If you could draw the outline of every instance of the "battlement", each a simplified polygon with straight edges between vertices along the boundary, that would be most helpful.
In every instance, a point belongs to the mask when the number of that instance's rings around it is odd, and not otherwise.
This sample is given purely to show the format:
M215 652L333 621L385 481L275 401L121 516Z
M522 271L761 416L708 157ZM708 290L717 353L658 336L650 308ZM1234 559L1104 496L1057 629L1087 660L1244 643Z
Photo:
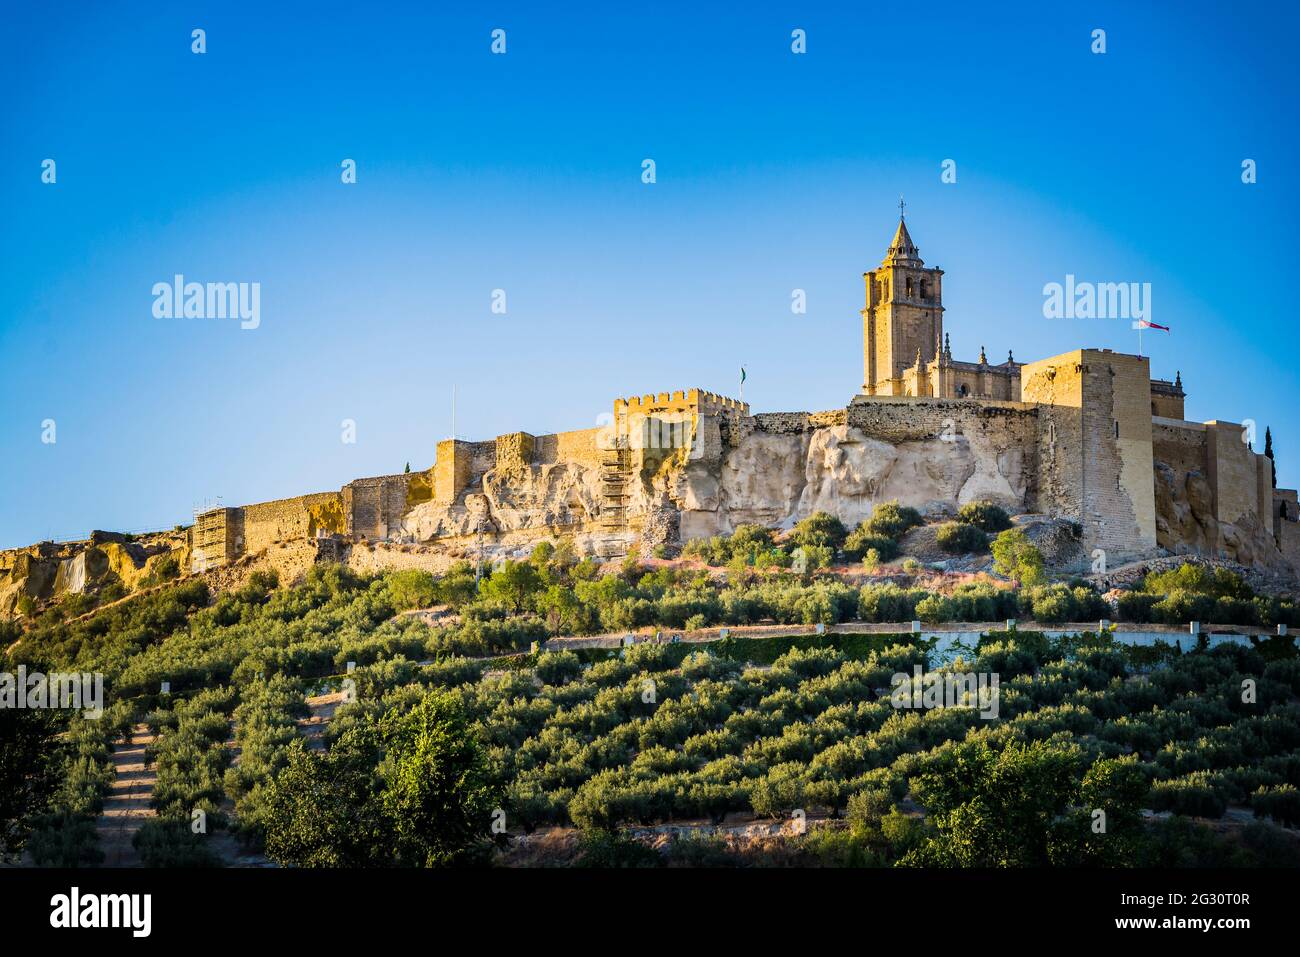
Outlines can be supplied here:
M714 415L749 416L749 405L745 402L696 388L691 389L614 399L614 411L616 416L638 413L646 414L664 412L694 412L699 414Z

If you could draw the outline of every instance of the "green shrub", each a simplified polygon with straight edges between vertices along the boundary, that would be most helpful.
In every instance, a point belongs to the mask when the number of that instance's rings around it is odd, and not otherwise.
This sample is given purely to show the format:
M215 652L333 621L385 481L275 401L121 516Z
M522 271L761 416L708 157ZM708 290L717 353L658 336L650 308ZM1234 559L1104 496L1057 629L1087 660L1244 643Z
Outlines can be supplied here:
M581 836L581 853L574 866L585 868L651 868L661 866L663 862L659 854L645 843L616 832L604 831L590 831Z
M1251 806L1257 816L1272 817L1278 824L1288 827L1300 826L1300 792L1295 785L1287 783L1273 786L1261 786L1251 797Z
M881 585L870 585L861 589L859 600L859 617L864 621L876 623L895 622L908 622L913 621L916 605L930 593L919 589L905 590L892 583Z
M924 524L924 520L916 509L909 507L900 507L895 499L881 503L874 508L869 519L861 525L871 534L884 536L898 541L910 528Z
M1183 777L1153 782L1150 794L1151 806L1154 810L1168 810L1176 814L1213 818L1221 818L1228 804L1216 787L1211 784L1206 772L1194 772Z
M1010 528L1012 524L1009 516L1005 510L996 504L986 501L977 501L965 504L959 509L958 516L959 521L976 527L986 533L995 534Z
M995 560L994 567L997 572L1023 585L1032 585L1043 581L1043 559L1040 551L1027 537L1022 529L1012 528L1000 532L991 544L991 550Z
M1150 623L1156 620L1154 606L1161 600L1162 596L1133 591L1121 593L1117 600L1117 613L1120 620L1136 623Z
M958 554L967 554L985 551L988 547L988 538L984 531L974 525L963 522L946 522L939 527L936 538L937 544L946 551Z
M860 525L846 537L843 550L846 556L852 560L863 558L870 551L876 551L877 561L890 561L898 555L899 547L896 539L869 530L864 523Z
M833 560L834 553L829 546L819 545L799 545L793 554L793 568L796 572L805 573L810 573L818 569L828 567Z
M156 819L144 823L133 839L133 844L139 855L143 866L150 868L207 868L221 866L220 861L208 844L206 835L193 833L189 821Z
M438 595L437 584L432 574L418 569L409 569L391 573L388 577L388 588L395 610L430 607L436 602Z
M842 547L847 535L847 530L839 519L825 512L816 512L796 524L789 537L789 541L796 545L806 547L813 546L826 547L834 551Z
M75 868L99 866L105 857L99 846L98 832L94 818L75 814L48 815L38 819L28 839L27 849L35 866L45 868Z
M1150 572L1142 582L1141 589L1151 594L1167 594L1178 591L1215 597L1250 599L1254 594L1241 576L1227 569L1219 568L1211 569L1200 564L1185 563L1177 568L1162 572Z

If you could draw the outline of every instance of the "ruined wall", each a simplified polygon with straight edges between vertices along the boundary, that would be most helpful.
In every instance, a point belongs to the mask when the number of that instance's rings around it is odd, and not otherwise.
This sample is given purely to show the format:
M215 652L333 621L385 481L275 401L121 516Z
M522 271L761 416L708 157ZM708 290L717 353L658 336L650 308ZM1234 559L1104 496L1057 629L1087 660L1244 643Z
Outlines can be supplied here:
M495 441L495 467L504 471L523 471L530 467L534 460L535 438L530 433L516 432L500 436Z
M602 429L592 428L538 436L534 439L534 458L538 464L552 464L567 462L593 468L599 465L599 450L597 442Z
M1296 569L1300 569L1300 523L1284 520L1278 523L1277 532L1277 542L1283 559Z
M408 473L354 480L342 489L340 514L336 515L321 508L314 517L312 534L319 532L346 534L357 540L385 539L399 531L402 517L407 508L408 490L412 477Z
M444 505L448 505L454 502L470 482L473 476L475 452L472 443L449 439L437 443L435 462L433 468L434 502Z
M1218 557L1286 572L1295 559L1286 552L1295 523L1276 517L1278 499L1290 490L1272 490L1270 462L1265 456L1254 453L1243 439L1243 427L1234 423L1212 422L1201 424L1161 418L1154 420L1155 493L1158 517L1158 543L1172 552Z
M1101 350L1080 350L1022 366L1022 399L1040 404L1040 503L1046 512L1081 523L1084 548L1106 550L1110 561L1155 548L1157 526L1153 479L1149 371L1146 359Z
M1145 358L1101 351L1084 352L1090 372L1088 392L1095 400L1084 407L1091 412L1091 421L1085 421L1087 446L1102 453L1088 455L1089 506L1103 527L1098 544L1123 551L1142 552L1156 547L1156 541L1149 361ZM1112 470L1111 442L1117 452L1118 473Z
M1164 418L1153 420L1153 449L1157 513L1157 544L1172 552L1211 555L1217 550L1217 524L1213 491L1207 477L1207 443L1205 425Z
M440 442L434 468L434 494L432 500L409 507L394 530L404 538L420 542L441 538L517 533L532 529L542 536L553 531L579 531L598 517L600 510L599 477L600 450L596 447L599 428L539 436L520 432L507 434L487 442Z
M318 515L333 513L342 514L342 492L324 492L244 506L237 510L243 515L243 542L239 554L260 552L278 542L315 538Z
M1083 434L1082 387L1082 363L1077 361L1045 360L1024 365L1021 372L1023 402L1038 404L1038 504L1041 511L1078 518L1084 511L1082 476L1084 449L1081 439Z
M242 540L242 519L235 508L215 508L197 515L191 530L192 561L197 571L222 565L237 557L239 544Z

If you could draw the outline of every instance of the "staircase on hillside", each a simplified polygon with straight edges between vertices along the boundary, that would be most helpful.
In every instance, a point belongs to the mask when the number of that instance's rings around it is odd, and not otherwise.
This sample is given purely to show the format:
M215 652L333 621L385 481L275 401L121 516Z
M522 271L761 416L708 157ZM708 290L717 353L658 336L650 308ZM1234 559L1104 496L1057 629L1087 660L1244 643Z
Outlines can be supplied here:
M603 526L608 530L622 529L626 522L626 514L630 492L629 487L631 479L631 453L624 440L620 440L617 446L602 453L601 466L601 491L602 495L600 519Z

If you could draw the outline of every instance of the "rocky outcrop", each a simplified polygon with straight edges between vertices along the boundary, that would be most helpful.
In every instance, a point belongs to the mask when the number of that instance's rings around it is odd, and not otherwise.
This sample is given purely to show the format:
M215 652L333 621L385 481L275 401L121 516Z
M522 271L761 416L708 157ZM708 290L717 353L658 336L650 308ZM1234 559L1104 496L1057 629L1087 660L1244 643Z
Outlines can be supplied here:
M829 512L851 526L867 518L879 503L893 499L935 515L949 514L970 500L992 500L1012 511L1023 511L1028 483L1021 450L991 447L985 436L957 435L891 442L844 423L779 432L754 429L743 432L716 464L707 458L688 464L671 490L681 512L682 537L689 538L728 532L744 522L784 528L817 511Z
M95 531L88 540L63 543L42 543L29 548L0 553L0 617L14 617L24 596L40 605L67 595L94 592L112 583L120 583L130 590L138 588L157 572L160 564L171 557L179 570L187 567L189 548L184 532L159 533L137 542L121 534Z
M1197 469L1180 469L1168 463L1156 462L1155 469L1157 528L1157 544L1175 555L1201 555L1237 563L1243 566L1255 566L1285 573L1291 568L1274 541L1252 514L1234 523L1217 521L1213 491L1205 475Z
M470 486L457 502L449 504L427 501L412 507L402 519L402 535L423 542L442 537L519 531L527 529L546 530L582 525L600 516L599 475L596 469L573 463L559 463L512 470L487 470L477 488Z

